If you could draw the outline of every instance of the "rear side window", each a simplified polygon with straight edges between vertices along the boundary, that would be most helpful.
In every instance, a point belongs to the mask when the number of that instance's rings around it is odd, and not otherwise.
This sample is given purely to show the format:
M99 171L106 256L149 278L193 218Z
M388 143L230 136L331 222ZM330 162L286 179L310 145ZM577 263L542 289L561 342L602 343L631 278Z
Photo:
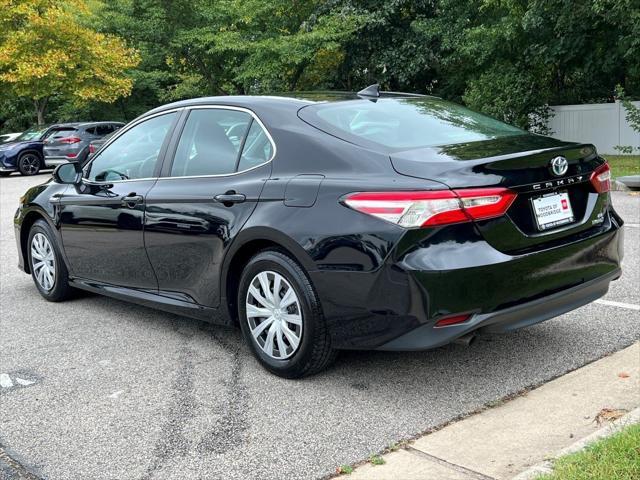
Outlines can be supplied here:
M252 116L245 112L225 109L195 109L190 112L179 141L171 171L172 177L188 176L221 175L235 172L242 142L246 135L252 120Z
M104 125L97 125L95 128L95 132L91 133L98 136L103 136L107 135L112 132L113 132L113 128L111 124L106 124Z
M359 100L331 103L319 103L302 108L299 113L302 119L322 130L350 142L362 145L380 145L392 150L403 150L424 147L472 142L523 134L522 130L450 102L431 97L419 98L382 98L375 101Z
M264 130L255 119L252 123L245 141L244 146L238 167L238 171L246 170L262 164L270 160L273 154L273 147Z

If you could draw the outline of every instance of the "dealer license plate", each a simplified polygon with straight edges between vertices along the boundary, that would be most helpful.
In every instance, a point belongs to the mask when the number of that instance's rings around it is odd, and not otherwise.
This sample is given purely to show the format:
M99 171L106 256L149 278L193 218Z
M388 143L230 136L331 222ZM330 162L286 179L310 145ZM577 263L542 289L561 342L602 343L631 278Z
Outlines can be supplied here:
M560 192L558 193L553 193L538 197L532 199L532 203L537 225L539 230L543 231L573 222L575 220L570 201L569 196L567 192Z

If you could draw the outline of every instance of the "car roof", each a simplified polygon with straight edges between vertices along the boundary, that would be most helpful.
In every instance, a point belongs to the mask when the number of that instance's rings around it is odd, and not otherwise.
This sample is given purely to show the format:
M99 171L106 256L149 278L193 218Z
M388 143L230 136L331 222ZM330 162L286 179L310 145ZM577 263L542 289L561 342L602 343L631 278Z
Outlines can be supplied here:
M256 107L269 107L296 110L314 103L327 102L357 101L374 97L362 96L355 92L337 91L299 91L301 92L280 93L269 95L246 95L202 97L178 101L158 107L144 114L143 116L154 114L173 109L205 105L218 105L235 106L247 108ZM378 98L406 98L425 97L424 95L399 92L387 92L381 91Z
M48 128L66 128L70 127L79 128L90 127L99 125L110 124L108 125L115 124L124 125L124 122L114 121L97 121L93 122L76 122L56 123L49 126Z

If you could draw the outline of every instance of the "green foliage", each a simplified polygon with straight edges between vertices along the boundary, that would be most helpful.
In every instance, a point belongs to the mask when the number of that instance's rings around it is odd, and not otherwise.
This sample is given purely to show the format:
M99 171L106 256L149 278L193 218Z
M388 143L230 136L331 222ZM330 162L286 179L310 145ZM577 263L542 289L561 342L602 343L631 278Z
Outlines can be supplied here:
M589 446L584 450L561 458L555 462L553 474L539 476L538 480L598 480L602 479L633 480L640 478L640 424L629 426L612 436L599 441Z
M623 87L619 83L615 88L616 96L625 110L625 118L633 130L640 133L640 108L631 102L626 95ZM636 146L629 145L621 146L616 146L615 149L623 154L631 154L635 148L640 152L640 144Z
M198 96L237 94L256 94L302 90L333 89L356 91L377 81L386 89L435 94L456 101L505 121L541 133L549 133L545 129L552 104L611 101L615 85L619 83L632 98L640 95L640 0L593 0L586 2L568 2L564 0L269 0L84 0L93 14L91 22L83 24L108 38L119 38L139 52L140 63L122 77L133 84L130 96L108 103L98 99L77 103L65 95L53 95L49 100L50 120L84 120L106 118L128 120L162 103ZM0 129L5 130L24 122L23 108L32 108L8 92L0 103ZM6 3L54 4L53 0L0 0ZM0 29L0 44L7 30ZM0 93L7 92L6 85L0 84Z
M67 0L63 1L41 0L0 0L0 80L4 89L16 97L31 100L34 104L39 125L44 123L44 114L50 98L56 96L67 98L80 105L88 101L111 102L130 93L132 82L125 74L126 70L137 65L139 61L137 52L129 48L117 37L96 32L84 24L91 20L85 0Z

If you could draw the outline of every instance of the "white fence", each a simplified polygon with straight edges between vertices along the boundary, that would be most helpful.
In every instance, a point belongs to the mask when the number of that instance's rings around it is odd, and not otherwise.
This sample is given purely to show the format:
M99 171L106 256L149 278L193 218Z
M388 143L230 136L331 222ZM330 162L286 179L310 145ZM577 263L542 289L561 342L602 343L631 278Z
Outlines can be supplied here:
M551 118L548 125L552 132L551 136L563 140L590 143L595 145L599 153L618 153L614 148L619 145L640 148L640 133L633 130L625 118L626 112L621 103L616 101L615 103L555 106L551 107L555 115ZM635 106L640 106L640 102L633 102Z

